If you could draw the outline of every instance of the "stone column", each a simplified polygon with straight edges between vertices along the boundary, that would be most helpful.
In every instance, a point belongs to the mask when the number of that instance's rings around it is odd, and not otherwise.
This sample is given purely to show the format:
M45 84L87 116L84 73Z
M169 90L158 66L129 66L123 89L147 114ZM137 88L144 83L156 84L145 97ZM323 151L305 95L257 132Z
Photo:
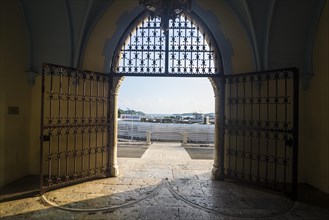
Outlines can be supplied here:
M218 180L224 180L224 126L225 120L224 122L225 108L225 82L223 78L219 78L217 79L213 79L217 81L215 81L216 87L214 88L215 92L215 124L214 157L214 161L212 173L213 175L213 179Z
M121 84L123 80L123 78L117 77L112 76L109 85L111 86L110 91L110 95L109 112L110 116L109 127L109 176L114 177L118 176L119 172L119 169L117 161L117 146L118 138L117 140L118 130L118 91Z
M151 133L153 132L149 131L146 131L146 143L147 145L151 145Z
M183 146L186 145L187 145L188 139L188 134L189 133L185 132L183 134Z
M118 176L119 172L119 169L117 161L117 135L118 131L117 131L118 105L118 93L114 91L115 92L112 91L110 95L110 138L109 142L110 150L109 154L110 168L110 177L114 177Z

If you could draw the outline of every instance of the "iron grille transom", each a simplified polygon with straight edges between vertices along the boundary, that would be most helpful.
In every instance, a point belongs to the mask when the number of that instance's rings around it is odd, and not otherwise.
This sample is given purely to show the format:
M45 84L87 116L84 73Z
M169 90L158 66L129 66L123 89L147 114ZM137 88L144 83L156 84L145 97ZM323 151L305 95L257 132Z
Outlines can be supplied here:
M193 19L189 16L185 14L169 22L169 31L163 32L160 26L160 19L142 16L143 19L133 28L128 29L129 33L125 35L125 39L117 50L118 55L113 62L114 66L112 70L118 76L182 76L202 76L204 77L217 75L222 72L222 68L220 56L218 52L217 46L214 41L210 32L198 24L202 21Z

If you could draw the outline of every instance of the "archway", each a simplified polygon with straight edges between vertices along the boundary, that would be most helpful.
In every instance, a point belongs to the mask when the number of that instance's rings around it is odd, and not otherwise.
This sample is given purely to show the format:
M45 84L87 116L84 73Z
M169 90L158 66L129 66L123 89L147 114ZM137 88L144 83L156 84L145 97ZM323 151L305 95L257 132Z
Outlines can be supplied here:
M218 64L214 66L215 72L207 71L201 67L194 68L193 56L190 56L191 66L181 66L175 56L185 56L184 51L181 55L176 53L174 44L172 54L172 71L170 67L170 40L167 44L164 61L166 65L158 72L152 68L144 72L129 72L129 67L134 71L133 63L128 67L128 72L122 72L113 70L104 72L109 74L98 73L53 65L45 65L43 77L49 78L50 83L43 93L49 103L49 108L55 107L57 112L49 111L50 116L46 120L41 130L41 180L43 176L42 168L47 168L46 189L72 182L105 174L109 176L115 176L118 172L116 157L117 139L116 141L117 94L120 83L125 75L139 76L168 77L182 76L187 77L210 77L213 85L216 99L215 111L216 115L216 137L215 141L216 151L213 171L216 179L222 179L224 175L224 130L225 132L225 175L245 181L270 187L290 193L296 193L297 173L298 119L298 70L294 68L230 75L222 75ZM74 117L70 117L72 103L79 102L85 103L87 101L89 105L89 116L85 114L82 107L82 117L78 118L73 110ZM101 138L108 137L102 146L93 146L91 135L95 133L96 141L102 128ZM90 143L87 147L75 141L76 131L82 133L82 140ZM97 103L104 108L104 113L100 119L92 104ZM89 60L85 67L89 69L96 69L101 67ZM99 84L109 93L101 93L101 98L97 92ZM85 93L80 89L85 84L89 85L89 93ZM43 156L43 142L49 142L48 149ZM113 58L112 67L120 66L117 57ZM126 38L117 45L117 55ZM100 54L98 48L93 51L92 55ZM57 86L58 91L54 93L52 85ZM70 89L70 85L77 89L77 93ZM192 72L187 72L184 68L192 68ZM88 51L86 56L86 60L92 54ZM240 48L236 44L235 49L240 52ZM128 64L134 60L129 57ZM52 113L56 113L58 117L53 117ZM108 36L101 35L103 40ZM97 162L101 158L100 167ZM202 54L214 53L207 51ZM96 61L102 64L101 59ZM76 164L82 165L79 169ZM199 27L202 34L203 29ZM95 42L93 37L91 42Z
M117 161L117 120L118 98L118 92L124 76L137 76L141 77L145 76L158 77L208 77L212 84L214 90L215 98L215 156L213 173L215 179L223 179L224 175L223 164L223 142L220 143L223 125L220 125L220 115L224 114L224 107L220 108L220 104L222 97L224 91L220 91L223 72L223 68L220 51L211 33L199 17L192 12L190 15L185 14L169 24L169 31L163 32L160 27L160 20L156 18L152 18L148 17L144 14L140 14L135 20L127 29L116 48L115 55L112 62L112 83L110 108L111 116L111 128L113 133L110 137L111 155L110 159L111 163L111 176L117 176L119 172Z

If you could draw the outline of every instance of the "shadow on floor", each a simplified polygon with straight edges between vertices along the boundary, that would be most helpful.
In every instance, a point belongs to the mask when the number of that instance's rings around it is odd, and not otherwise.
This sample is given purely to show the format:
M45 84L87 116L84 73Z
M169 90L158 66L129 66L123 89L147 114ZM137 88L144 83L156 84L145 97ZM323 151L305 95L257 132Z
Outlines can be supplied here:
M145 152L148 148L146 145L138 145L124 144L122 143L118 145L118 149L117 151L118 157L131 158L141 158Z
M109 178L97 180L71 186L45 193L44 197L48 202L47 207L42 199L26 200L16 201L14 206L7 203L2 212L2 219L40 219L44 218L51 219L70 219L75 218L79 219L88 216L92 218L113 218L124 219L128 218L137 219L215 219L220 217L253 218L261 218L278 217L290 211L294 206L294 202L283 196L266 191L228 181L214 181L208 178L204 178L205 176L210 177L210 172L199 174L199 177L193 175L182 178L174 179L158 179L158 183L148 185L128 184L122 184L118 178ZM141 177L148 181L148 177Z
M204 160L202 159L209 160L213 160L214 158L214 148L210 147L185 147L185 149L189 155L191 159L199 159Z
M0 202L4 202L9 201L26 198L35 196L39 194L39 176L35 175L29 175L22 178L4 186L0 188Z

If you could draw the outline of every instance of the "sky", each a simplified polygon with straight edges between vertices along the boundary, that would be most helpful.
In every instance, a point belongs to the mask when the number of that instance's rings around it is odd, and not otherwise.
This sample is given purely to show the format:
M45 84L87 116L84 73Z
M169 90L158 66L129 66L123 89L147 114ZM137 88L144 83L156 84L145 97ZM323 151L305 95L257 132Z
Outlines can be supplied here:
M125 77L125 78L119 90L119 108L124 110L131 109L149 114L163 114L186 113L194 112L209 113L214 112L214 94L211 83L208 78L196 78L156 77Z

